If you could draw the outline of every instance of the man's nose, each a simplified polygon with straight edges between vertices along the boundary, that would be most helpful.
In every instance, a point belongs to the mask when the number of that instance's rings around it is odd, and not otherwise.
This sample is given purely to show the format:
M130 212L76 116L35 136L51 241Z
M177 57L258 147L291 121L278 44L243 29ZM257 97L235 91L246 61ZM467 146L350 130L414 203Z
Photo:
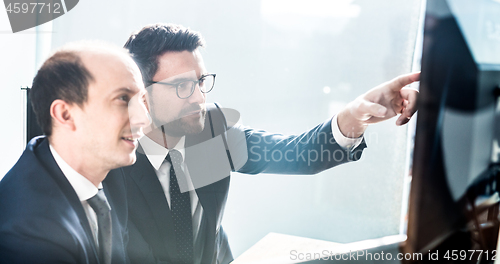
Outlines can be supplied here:
M129 102L128 111L129 109L129 116L131 128L132 130L142 128L147 126L151 123L150 117L145 105L144 99L144 95L135 95Z
M190 104L201 104L205 103L206 95L205 93L202 93L200 88L199 84L200 83L196 84L192 95L188 98L187 97L187 101L188 99Z

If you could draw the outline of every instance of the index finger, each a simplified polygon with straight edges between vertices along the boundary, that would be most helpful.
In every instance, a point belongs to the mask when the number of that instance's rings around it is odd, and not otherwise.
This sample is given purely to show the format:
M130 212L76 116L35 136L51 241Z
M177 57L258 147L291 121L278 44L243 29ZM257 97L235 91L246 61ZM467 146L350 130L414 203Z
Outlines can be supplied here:
M391 90L394 91L398 91L402 89L404 87L416 81L419 81L420 77L420 72L415 72L417 73L413 73L402 75L401 75L390 81L388 85Z

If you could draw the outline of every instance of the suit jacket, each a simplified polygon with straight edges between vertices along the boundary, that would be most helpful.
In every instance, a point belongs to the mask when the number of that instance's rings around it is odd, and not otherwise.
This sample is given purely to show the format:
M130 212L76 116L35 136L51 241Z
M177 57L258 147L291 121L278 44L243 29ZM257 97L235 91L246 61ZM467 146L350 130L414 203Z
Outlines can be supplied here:
M298 136L286 136L243 127L233 127L243 134L245 162L237 165L241 153L231 153L232 146L241 146L243 142L231 142L232 138L227 136L228 126L224 114L217 104L207 107L208 112L204 130L197 136L186 136L186 147L185 161L189 171L204 171L206 167L200 169L194 168L201 159L190 160L191 156L200 156L208 157L212 155L213 148L202 150L190 151L189 147L220 136L225 147L229 165L224 177L217 181L196 189L198 197L204 212L199 232L202 241L195 245L195 254L202 254L202 263L228 263L233 260L227 237L222 227L220 226L228 193L231 170L249 174L264 173L299 174L314 174L342 163L359 159L362 151L365 146L364 142L353 151L345 151L334 141L331 129L331 121L329 120ZM129 209L129 224L130 240L128 248L128 253L132 263L173 263L177 256L175 238L171 213L164 192L152 166L147 158L139 149L137 153L137 162L133 165L123 169L127 182L127 193ZM318 155L313 162L312 153Z
M48 140L43 136L32 139L18 161L0 182L0 263L68 263L99 264L99 258L88 220L82 205L76 193L58 166L49 149ZM125 250L128 237L126 228L127 222L127 210L124 180L121 171L117 170L112 175L108 175L108 181L103 184L104 191L111 206L113 243L112 250L112 263L120 264L128 262ZM109 185L113 185L114 193L108 193Z

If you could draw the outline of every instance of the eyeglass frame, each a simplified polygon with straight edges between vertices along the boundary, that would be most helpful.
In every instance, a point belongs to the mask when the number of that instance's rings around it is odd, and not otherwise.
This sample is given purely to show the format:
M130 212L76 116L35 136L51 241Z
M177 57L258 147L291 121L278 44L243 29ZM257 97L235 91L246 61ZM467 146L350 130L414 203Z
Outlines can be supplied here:
M176 90L176 95L181 99L185 99L189 98L194 92L197 84L199 88L202 93L208 93L213 90L213 88L215 85L216 74L215 73L211 73L209 74L205 74L200 77L197 81L189 81L193 83L193 85L191 91L189 95L185 97L181 97L178 92L180 84L188 81L183 81L178 83L168 83L159 81L157 82L151 80L146 82L149 83L149 85L156 84L174 86ZM213 76L213 82L212 86L209 90L205 92L200 88L199 84L203 78L207 77L208 76Z

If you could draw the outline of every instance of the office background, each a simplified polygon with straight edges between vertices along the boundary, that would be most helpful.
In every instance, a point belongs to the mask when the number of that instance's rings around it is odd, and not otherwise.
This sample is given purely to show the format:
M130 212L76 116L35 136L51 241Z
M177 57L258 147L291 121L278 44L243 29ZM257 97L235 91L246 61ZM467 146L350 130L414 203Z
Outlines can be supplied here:
M53 21L36 28L12 34L5 10L0 10L0 85L2 94L0 98L1 132L4 147L0 151L0 178L15 163L23 149L21 113L22 105L21 86L30 86L36 70L51 51L69 42L84 39L100 39L122 46L130 33L149 23L166 22L182 24L202 33L208 44L202 52L208 71L217 73L216 89L208 95L208 100L239 111L244 125L287 134L302 132L329 118L357 96L369 89L396 76L410 71L417 32L421 0L307 0L253 0L175 1L131 0L115 1L81 0L73 10ZM239 255L270 231L337 242L349 242L397 234L400 227L404 175L407 161L407 127L396 127L393 120L372 126L366 132L367 147L361 161L340 166L314 176L245 175L233 174L223 225L228 234L235 256Z

